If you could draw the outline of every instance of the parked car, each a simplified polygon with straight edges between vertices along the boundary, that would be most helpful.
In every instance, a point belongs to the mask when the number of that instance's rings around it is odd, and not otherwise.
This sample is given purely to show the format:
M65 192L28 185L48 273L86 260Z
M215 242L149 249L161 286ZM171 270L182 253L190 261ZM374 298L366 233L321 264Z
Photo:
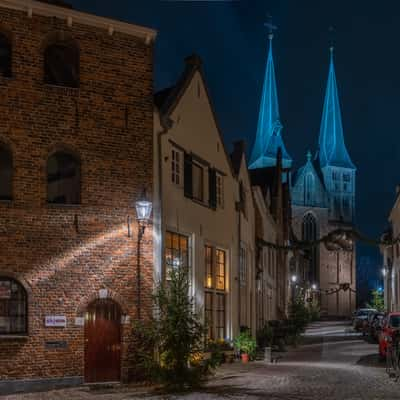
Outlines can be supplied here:
M369 321L369 328L368 332L371 339L377 343L378 343L379 339L379 336L383 328L383 324L385 319L385 313L381 312L379 312L371 314Z
M384 320L383 327L379 339L379 355L381 359L387 358L386 357L387 345L388 341L392 340L393 334L400 330L400 312L390 312Z
M364 322L368 320L368 316L372 313L376 313L377 311L376 309L368 308L361 308L359 309L358 309L353 317L353 327L356 331L360 331L365 326Z

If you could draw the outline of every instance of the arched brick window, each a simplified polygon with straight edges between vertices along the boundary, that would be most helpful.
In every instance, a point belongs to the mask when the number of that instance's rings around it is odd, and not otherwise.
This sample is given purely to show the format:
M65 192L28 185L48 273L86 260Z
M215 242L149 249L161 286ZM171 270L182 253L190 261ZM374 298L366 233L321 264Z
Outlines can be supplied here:
M48 158L47 165L47 199L49 203L66 204L80 204L80 160L74 155L65 151L57 151Z
M14 279L0 276L0 335L21 334L27 334L28 330L27 294L25 289L19 282Z
M13 166L13 162L12 153L10 149L4 144L0 143L0 200L12 200L12 188Z
M4 35L6 34L0 32L0 74L5 77L11 77L12 71L12 47L11 42L7 35Z
M50 42L46 47L44 53L44 79L45 83L60 86L71 87L75 88L79 86L79 49L75 41L69 38L64 38L60 36L60 37Z

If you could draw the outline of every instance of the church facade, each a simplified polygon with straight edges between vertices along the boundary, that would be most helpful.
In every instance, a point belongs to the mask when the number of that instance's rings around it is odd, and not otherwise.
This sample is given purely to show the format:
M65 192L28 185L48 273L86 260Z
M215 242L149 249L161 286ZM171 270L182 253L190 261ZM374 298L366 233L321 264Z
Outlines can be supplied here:
M304 165L294 172L292 166L292 160L286 149L281 135L282 127L280 120L272 47L273 34L269 32L269 50L260 107L256 137L249 165L249 171L262 173L263 169L276 168L278 151L281 155L283 171L282 177L289 189L289 197L290 210L286 220L289 231L281 244L288 244L298 241L315 241L340 228L349 228L353 225L355 213L355 188L356 168L351 160L345 145L332 48L331 53L327 86L321 123L318 147L314 155L308 151ZM303 288L307 298L319 303L322 315L337 316L349 316L356 305L355 292L356 281L355 270L355 247L340 249L321 244L305 252L308 265L304 274L292 272L298 270L288 265L296 261L287 256L281 266L287 290L287 298L290 302L290 293L298 292L294 288Z
M349 155L345 145L334 65L333 47L331 53L327 86L320 130L318 148L314 156L308 151L305 164L299 169L293 179L292 192L292 223L293 231L297 239L304 241L315 241L340 228L349 228L353 225L355 212L355 187L356 169ZM322 243L309 251L309 270L308 277L309 285L315 289L313 297L318 299L322 315L337 316L349 316L356 306L355 289L355 248L354 243L350 249L330 248Z

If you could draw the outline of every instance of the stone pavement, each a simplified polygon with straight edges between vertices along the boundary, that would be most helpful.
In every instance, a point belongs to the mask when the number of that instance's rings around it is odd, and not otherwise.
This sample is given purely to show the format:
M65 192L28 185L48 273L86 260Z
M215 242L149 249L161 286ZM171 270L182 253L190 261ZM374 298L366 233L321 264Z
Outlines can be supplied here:
M43 393L36 393L1 397L1 400L112 400L133 400L146 399L150 400L177 399L193 400L214 399L239 399L254 400L258 399L279 400L345 400L400 399L400 382L396 383L387 377L384 364L379 363L377 356L377 345L367 343L352 332L349 325L342 322L322 322L311 325L305 336L306 344L282 354L283 358L279 360L277 364L267 365L261 362L254 362L247 365L236 363L222 366L206 387L200 391L181 395L157 395L124 386L119 389L101 390L91 390L86 387L67 389Z

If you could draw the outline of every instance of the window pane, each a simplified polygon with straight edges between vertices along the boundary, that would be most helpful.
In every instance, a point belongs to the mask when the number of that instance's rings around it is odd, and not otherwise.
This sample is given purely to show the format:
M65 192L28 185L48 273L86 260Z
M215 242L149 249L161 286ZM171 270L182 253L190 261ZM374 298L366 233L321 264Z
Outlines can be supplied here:
M217 322L216 328L217 334L217 338L220 339L224 339L225 337L225 295L223 294L218 294L220 293L216 294L217 304L216 310Z
M193 185L193 198L199 200L199 201L203 201L203 168L193 163L192 167Z
M12 58L11 60L12 49L11 44L9 40L6 35L0 33L0 74L5 77L11 77L11 72Z
M220 290L225 290L225 252L221 250L217 249L216 252L216 257L217 261L216 266L217 271L216 272L216 288Z
M208 334L208 338L211 339L213 338L213 294L209 292L205 292L205 323L207 324Z
M170 272L172 268L189 268L189 242L186 236L171 232L166 232L165 251L164 259L166 279L168 279Z
M12 196L12 184L13 166L12 155L11 151L5 146L0 144L0 200L11 200Z
M25 289L17 282L8 278L0 278L0 334L23 334L27 333L27 299Z
M57 43L51 44L46 48L44 57L45 59L45 82L49 84L70 87L79 87L79 51L76 45L72 42L67 43L59 42Z
M80 204L80 167L79 162L73 155L62 152L58 152L49 157L47 165L48 203L75 204Z
M205 287L208 288L213 288L213 263L212 256L213 248L209 246L205 246Z

